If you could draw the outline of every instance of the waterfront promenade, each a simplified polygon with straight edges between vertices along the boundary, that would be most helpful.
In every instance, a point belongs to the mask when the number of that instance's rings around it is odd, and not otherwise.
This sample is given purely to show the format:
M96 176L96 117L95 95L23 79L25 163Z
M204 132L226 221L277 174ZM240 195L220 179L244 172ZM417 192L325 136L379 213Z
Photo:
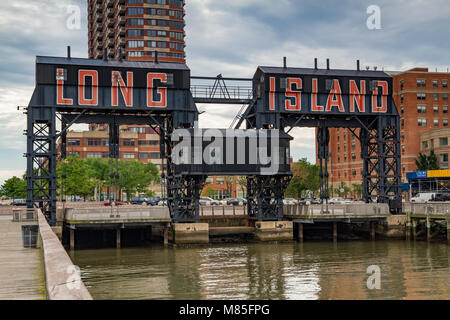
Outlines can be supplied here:
M36 300L45 299L45 283L41 255L41 250L33 248L24 248L22 242L22 234L21 227L23 223L12 221L12 215L8 214L0 214L0 300Z

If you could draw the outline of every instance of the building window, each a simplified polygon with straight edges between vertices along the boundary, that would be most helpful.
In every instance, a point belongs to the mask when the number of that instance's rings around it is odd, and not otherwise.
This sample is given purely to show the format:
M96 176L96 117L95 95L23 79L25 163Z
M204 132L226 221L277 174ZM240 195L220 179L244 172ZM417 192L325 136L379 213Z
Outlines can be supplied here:
M139 159L148 159L148 153L139 153L138 156Z
M417 87L421 87L422 88L426 87L426 80L424 79L417 79Z
M418 118L418 125L419 127L423 126L421 127L426 127L427 125L427 119L423 118Z
M131 132L145 134L146 132L146 128L144 127L132 127L128 130Z
M355 149L356 147L356 143L353 139L352 144L352 149Z
M401 140L404 141L405 139L405 133L403 132L401 132Z
M102 139L94 138L96 139L91 138L87 140L87 145L90 146L100 146L102 143Z
M131 40L129 41L128 42L128 48L133 48L144 47L144 41L142 40Z
M434 93L433 96L434 101L438 101L439 99L439 94L438 93Z
M106 159L109 158L109 153L107 152L103 152L102 154L102 158Z
M404 96L402 93L400 96L401 103L405 102L404 101Z
M420 114L422 114L426 113L426 106L424 105L418 105L417 108L417 112Z
M346 151L346 142L344 142L344 151Z
M433 106L433 109L434 113L438 113L439 111L439 106Z
M356 160L356 155L357 154L353 153L351 155L352 160Z
M208 177L206 180L206 184L213 184L213 177Z
M405 144L401 145L402 153L405 153L405 145L403 145Z
M68 154L68 156L72 156L76 157L80 156L80 153L77 151L69 151Z
M433 88L438 88L438 80L432 80L433 86Z
M443 88L447 88L448 86L448 81L446 80L442 80L442 84Z
M131 139L124 139L123 142L123 146L133 146L135 145L135 141Z
M428 141L423 141L422 144L422 149L424 150L428 149Z
M439 119L434 119L433 123L435 127L436 126L439 126Z
M87 152L86 155L87 158L102 158L102 153L100 152Z
M225 178L223 177L216 177L216 184L220 185L224 185L225 183Z
M344 157L344 161L347 161L347 154L345 152Z
M68 139L67 145L70 146L80 146L81 144L80 139Z
M448 101L448 93L443 93L443 97L442 95L443 101Z
M440 136L439 141L440 146L448 146L448 137L441 137Z
M440 154L440 169L448 169L448 154Z
M448 113L448 106L443 106L443 113L446 114Z
M443 126L447 127L448 125L448 119L443 119Z
M352 176L355 177L356 177L356 169L352 169Z
M151 154L150 152L151 159L160 159L161 157L160 158L160 153L158 152L152 152Z
M400 80L400 90L403 90L404 88L404 80Z
M426 100L426 93L417 93L417 100Z
M401 105L401 114L404 114L404 107L405 106Z
M123 156L124 159L135 159L135 154L133 153L124 153Z

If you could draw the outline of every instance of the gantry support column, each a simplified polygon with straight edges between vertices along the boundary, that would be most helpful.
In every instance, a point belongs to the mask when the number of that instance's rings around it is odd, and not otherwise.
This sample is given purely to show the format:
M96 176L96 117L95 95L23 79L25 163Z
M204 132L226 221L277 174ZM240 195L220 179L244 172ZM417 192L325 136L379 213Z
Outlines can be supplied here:
M117 229L116 230L116 248L119 249L121 248L121 229L119 228Z
M337 242L338 238L338 233L337 222L333 222L333 241L336 242Z

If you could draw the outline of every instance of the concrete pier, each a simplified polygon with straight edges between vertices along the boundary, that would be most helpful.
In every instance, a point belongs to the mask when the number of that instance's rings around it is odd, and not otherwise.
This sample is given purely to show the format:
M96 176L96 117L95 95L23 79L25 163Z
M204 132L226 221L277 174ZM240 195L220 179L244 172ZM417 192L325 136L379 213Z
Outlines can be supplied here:
M338 238L338 235L337 222L333 222L333 241L336 242L337 242Z
M48 224L43 214L39 213L38 217L39 221L39 232L45 276L45 283L47 299L52 300L92 300L91 296L81 279L77 269L73 264L58 238Z
M256 239L260 241L270 241L293 240L293 221L259 221L255 223L255 232L254 234Z
M376 234L376 223L372 221L371 223L370 221L370 228L371 240L375 240Z
M178 244L196 244L209 243L209 224L205 223L173 223L170 231L171 235L170 237L173 243Z
M116 248L119 249L121 248L121 229L117 229L116 232Z
M22 225L35 224L38 222L13 222L12 210L10 214L0 214L0 300L42 300L46 298L45 291L45 278L42 264L41 251L39 248L24 248L22 240Z
M304 238L304 234L303 225L304 224L300 223L298 225L298 240L301 242L303 242Z

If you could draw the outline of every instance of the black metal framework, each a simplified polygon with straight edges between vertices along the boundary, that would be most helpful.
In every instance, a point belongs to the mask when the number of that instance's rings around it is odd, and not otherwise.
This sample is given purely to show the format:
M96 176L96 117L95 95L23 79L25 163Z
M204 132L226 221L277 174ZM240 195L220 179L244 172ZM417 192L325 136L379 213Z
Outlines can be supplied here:
M270 128L284 130L288 133L293 127L317 127L318 160L320 167L320 197L325 205L329 197L328 172L330 128L348 128L361 142L361 157L364 163L362 173L363 197L366 202L388 203L392 213L401 213L402 208L401 199L400 121L399 116L392 98L392 78L383 72L375 71L330 70L295 68L259 67L253 79L255 97L238 122L236 128L245 123L247 128ZM255 205L252 199L263 197L262 191L255 188L253 180L250 180L248 193L249 213ZM283 185L281 181L277 181L278 185ZM359 135L355 132L359 130Z
M56 145L57 139L61 138L61 159L65 159L67 154L66 132L74 123L105 123L109 125L109 154L111 163L109 193L119 178L117 164L119 156L119 126L126 124L143 124L160 128L161 142L161 155L167 155L167 176L170 214L175 222L198 221L198 201L203 184L206 177L174 176L170 159L171 147L170 136L175 128L191 128L198 119L198 112L190 92L190 71L185 65L165 63L137 63L126 61L107 61L82 59L43 57L36 57L36 87L27 110L27 207L39 206L52 226L56 224L57 178L56 170L57 154ZM56 132L56 119L61 120L61 132ZM131 94L125 102L127 89Z
M291 175L278 175L272 176L254 175L247 177L247 202L248 214L250 218L260 221L271 220L282 220L283 216L283 203L284 191L287 187L292 177Z
M27 206L32 207L35 205L41 209L45 215L47 219L52 225L56 225L56 202L57 198L56 173L56 129L55 108L42 108L38 110L34 109L28 109L27 134Z

